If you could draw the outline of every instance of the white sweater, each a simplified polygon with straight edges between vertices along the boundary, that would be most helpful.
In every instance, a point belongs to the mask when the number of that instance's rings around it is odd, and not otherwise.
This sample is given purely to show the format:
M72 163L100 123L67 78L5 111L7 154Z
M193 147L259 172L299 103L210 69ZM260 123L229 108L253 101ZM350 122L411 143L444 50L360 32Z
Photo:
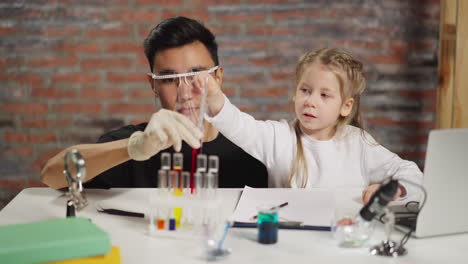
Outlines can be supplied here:
M324 141L316 140L306 135L301 136L308 169L308 179L306 188L319 187L329 188L344 187L354 187L363 188L374 183L380 183L389 176L395 179L405 179L420 184L422 180L422 174L415 163L402 159L375 141L369 134L354 126L346 126L331 139ZM288 181L289 174L296 154L296 135L293 127L287 121L258 121L251 116L242 112L225 97L225 102L221 111L214 117L206 117L219 131L235 144L239 146L245 151L263 163L267 168L269 176L269 187L291 187L296 188L303 181L298 177L291 186ZM399 182L406 188L408 195L417 194L417 189L413 186L404 182Z

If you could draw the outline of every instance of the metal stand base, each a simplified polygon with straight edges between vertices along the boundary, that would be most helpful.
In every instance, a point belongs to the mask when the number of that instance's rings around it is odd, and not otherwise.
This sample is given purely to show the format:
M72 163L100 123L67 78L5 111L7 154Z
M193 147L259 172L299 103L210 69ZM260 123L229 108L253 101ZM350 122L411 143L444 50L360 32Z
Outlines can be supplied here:
M373 255L386 256L394 257L403 256L407 254L407 250L403 247L399 247L399 245L395 242L391 240L385 240L380 244L375 246L370 249L370 253Z

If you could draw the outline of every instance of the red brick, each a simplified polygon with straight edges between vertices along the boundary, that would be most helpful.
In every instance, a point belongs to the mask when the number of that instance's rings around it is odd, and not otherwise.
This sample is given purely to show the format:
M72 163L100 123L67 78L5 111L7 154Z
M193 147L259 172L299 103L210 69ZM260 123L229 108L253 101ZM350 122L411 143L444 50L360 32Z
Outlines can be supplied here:
M273 4L277 3L281 4L290 3L301 3L305 1L301 0L286 0L288 1L282 0L256 0L255 3L260 4L260 3L267 4Z
M45 113L48 111L48 107L46 103L4 103L2 108L4 112L15 114L40 114Z
M154 0L134 0L135 4L138 5L151 5L153 6L157 3L158 6L174 6L179 7L177 6L182 6L182 0L159 0L156 2ZM191 1L192 4L194 4L194 1Z
M248 63L248 58L240 56L233 56L231 57L223 58L222 63L224 66L229 65L247 65Z
M250 83L258 81L261 77L261 75L259 74L242 74L240 75L228 75L230 76L225 75L223 78L223 82L230 83L237 83L235 84L244 83Z
M41 135L32 134L20 132L5 132L4 137L4 138L6 142L24 143L40 143L55 142L57 138L56 137L55 133L51 132Z
M14 67L18 66L23 65L25 60L22 58L8 58L2 57L4 58L0 58L0 67L4 69L8 67ZM0 71L2 72L6 71L4 70ZM6 75L5 78L7 77Z
M87 43L65 43L61 45L60 45L55 49L58 51L64 52L70 54L72 54L76 52L85 53L96 53L101 51L101 44L99 44L94 42L91 42Z
M31 166L31 169L38 170L40 170L45 164L48 160L57 154L61 151L63 150L59 149L52 149L54 150L45 151L39 154L39 155L34 161Z
M91 59L82 59L81 64L81 68L86 71L94 69L100 69L121 68L127 68L131 66L133 60L126 58L95 58Z
M228 13L218 14L218 20L225 22L256 22L265 21L267 17L267 13L241 13L238 12L234 13Z
M203 22L204 21L209 21L210 19L210 15L207 11L206 9L198 9L192 8L190 9L184 9L176 11L169 10L165 10L163 11L161 16L161 20L177 16L184 16L192 18Z
M295 29L291 27L271 26L258 26L248 29L248 34L261 35L272 35L276 36L281 35L291 35L296 33Z
M31 157L33 154L33 147L31 146L26 146L24 147L17 147L13 149L13 153L21 157Z
M275 21L279 20L296 19L296 18L303 19L319 18L323 12L323 10L321 9L312 9L310 10L303 10L283 11L275 11L272 13L272 17Z
M110 6L108 1L96 0L89 1L91 0L84 1L68 0L59 0L58 2L62 4L66 4L66 6L71 7L69 8L78 6L80 8L87 7L85 6L89 6L98 7L96 6L103 7L107 7L124 6L128 6L128 0L113 0Z
M387 26L389 27L383 26L374 27L370 26L365 26L356 30L360 31L360 34L363 35L375 38L378 37L384 37L388 38L389 36L393 36L397 34L399 30L396 26Z
M398 93L400 96L405 97L417 99L430 98L435 99L437 94L437 91L435 90L421 90L417 91L413 90L402 90L398 91Z
M259 107L258 106L248 105L238 105L238 107L241 111L249 113L255 112L259 111Z
M0 179L0 187L12 190L21 190L25 188L26 187L26 183L25 180L21 179Z
M212 25L214 26L209 26L210 31L216 36L219 35L237 35L241 33L240 25L228 25L230 26L224 25Z
M278 57L264 57L262 58L250 58L249 61L252 64L257 66L261 66L270 67L276 64L278 61L279 60Z
M136 99L147 98L152 98L155 96L153 91L152 90L149 85L148 86L146 89L142 88L135 89L131 91L130 96L130 98Z
M294 113L294 104L295 103L291 102L287 104L273 104L267 105L267 112L281 112L290 113Z
M54 108L54 112L75 113L89 113L89 114L102 112L103 108L101 104L93 103L69 103L71 104L66 104L56 105Z
M44 35L48 37L56 37L73 36L77 35L80 33L81 29L77 27L71 26L49 26L43 30L43 35Z
M366 49L378 49L378 50L382 49L383 43L378 41L364 41L342 40L338 40L334 42L334 46L355 49L353 48Z
M388 43L389 47L390 53L395 54L403 54L408 52L409 48L409 46L407 42L401 41L392 41Z
M217 5L239 5L241 1L239 0L191 0L190 3L194 6L200 6ZM257 0L256 3L258 2Z
M374 64L390 64L403 65L406 63L406 59L404 55L401 54L397 55L391 54L393 55L381 55L371 56L366 59L366 61L367 61Z
M87 73L77 72L75 73L58 74L52 77L52 82L59 82L80 83L92 83L99 82L101 78L100 77L99 75L95 74Z
M428 135L426 134L422 135L420 134L418 135L408 135L403 137L402 139L402 143L407 144L414 145L418 144L419 145L423 145L427 144L428 140Z
M295 73L293 72L274 72L271 74L271 78L274 80L278 80L280 81L284 80L288 80L295 81Z
M48 98L73 98L76 96L76 92L72 90L66 90L55 88L33 88L31 94L31 95L35 97Z
M359 8L328 8L325 13L327 18L336 18L343 19L349 17L353 18L358 17L365 17L374 16L374 14L372 14L373 11L369 9Z
M107 16L109 20L116 20L120 22L139 22L158 21L159 19L159 11L151 10L144 8L138 10L125 8L126 9L119 9L114 11L110 11Z
M99 89L92 87L87 87L82 90L80 97L85 98L106 99L120 99L124 98L125 94L122 90L118 89L110 88L103 88Z
M48 186L38 180L30 179L25 183L27 187L48 187Z
M223 48L221 49L231 49L235 50L244 49L261 50L265 50L268 46L269 45L265 42L261 41L256 42L252 41L232 41L228 42L221 42L219 46Z
M142 83L147 82L147 78L145 73L121 73L109 72L107 75L107 81L111 82L112 83L121 83L136 82L140 82Z
M261 88L263 89L249 90L242 90L241 95L242 96L250 97L253 96L274 97L282 98L287 96L288 94L288 89L286 88Z
M119 37L130 37L131 32L131 28L129 24L122 25L120 24L121 25L106 28L94 29L89 29L86 33L86 37L91 38L102 37L106 38Z
M436 48L437 44L436 40L432 39L433 40L424 39L420 39L422 40L415 40L408 43L409 47L411 50L420 51L432 51Z
M76 56L68 57L60 57L48 56L50 57L45 57L30 59L30 63L29 61L30 66L37 67L67 67L74 66L77 64L78 60Z
M56 120L54 119L34 118L23 118L22 121L22 126L26 128L51 128L66 127L70 125L70 119L60 119Z
M8 74L0 73L0 80L13 81L20 83L25 83L37 85L42 83L43 79L44 78L40 75L33 73L27 72L29 73L16 73Z
M411 121L403 120L394 120L386 118L381 117L379 118L370 118L366 119L366 122L373 125L384 126L402 127L411 128L432 128L435 124L431 121L413 120L415 121L409 120Z
M146 57L143 53L139 53L137 56L136 62L136 66L144 68L146 70L147 68L149 73L150 71L148 61Z
M18 28L17 27L1 26L0 27L0 35L12 35L18 32Z
M108 114L109 113L118 114L122 113L123 114L150 114L154 112L156 108L153 104L131 104L127 103L125 104L110 104L107 109Z
M107 46L106 50L107 52L116 53L142 53L143 51L143 47L141 43L115 42L117 43L112 43Z
M229 97L232 96L236 95L235 94L235 89L233 88L229 88L223 87L222 90L225 95Z
M146 24L144 25L140 25L138 28L138 34L142 39L146 38L151 31L155 26L155 25L150 24Z

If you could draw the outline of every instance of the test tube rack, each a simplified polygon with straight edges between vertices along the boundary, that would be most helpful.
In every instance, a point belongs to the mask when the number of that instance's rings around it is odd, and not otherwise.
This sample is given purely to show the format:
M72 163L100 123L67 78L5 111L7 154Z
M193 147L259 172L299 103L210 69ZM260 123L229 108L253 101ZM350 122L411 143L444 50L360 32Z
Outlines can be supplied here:
M177 237L186 236L193 236L194 233L217 229L217 226L221 226L223 222L219 213L221 205L220 199L216 196L219 163L218 156L207 156L203 154L197 154L197 167L192 176L190 172L183 171L183 157L181 153L176 153L172 155L173 161L171 167L171 154L167 153L162 153L161 158L161 168L158 172L158 189L151 193L150 200L150 208L148 233L153 236L173 236Z

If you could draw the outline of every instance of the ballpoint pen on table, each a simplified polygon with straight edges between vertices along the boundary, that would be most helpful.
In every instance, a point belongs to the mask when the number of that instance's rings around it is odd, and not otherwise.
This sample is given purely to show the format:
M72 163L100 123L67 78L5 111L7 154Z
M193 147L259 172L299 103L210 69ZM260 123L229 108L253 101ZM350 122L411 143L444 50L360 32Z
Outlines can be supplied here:
M288 202L285 202L281 204L276 206L271 207L270 210L274 210L279 209L288 205ZM257 219L257 215L255 215L251 217L251 220L255 220Z

